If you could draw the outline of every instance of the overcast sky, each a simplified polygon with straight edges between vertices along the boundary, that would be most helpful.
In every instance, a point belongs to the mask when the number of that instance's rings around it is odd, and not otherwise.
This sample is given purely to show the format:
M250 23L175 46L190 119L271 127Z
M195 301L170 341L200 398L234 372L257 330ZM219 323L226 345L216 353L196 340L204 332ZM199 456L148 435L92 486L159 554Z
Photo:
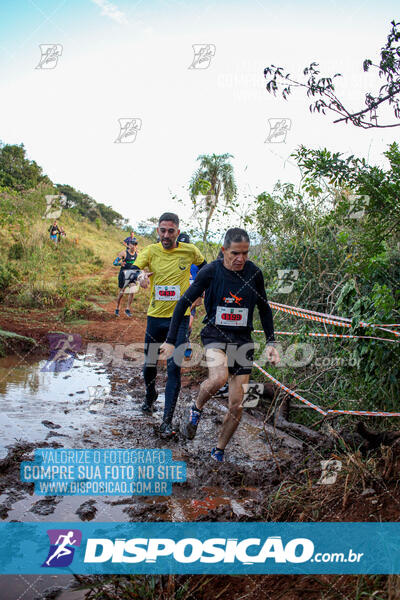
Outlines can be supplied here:
M372 73L362 73L363 58L376 59L389 33L390 21L398 17L395 1L306 1L294 2L266 0L219 1L87 0L3 0L0 5L0 95L1 99L0 138L4 143L24 143L30 158L35 159L54 182L69 184L121 212L132 224L170 209L187 216L189 212L171 198L173 193L187 199L186 187L195 169L197 155L230 152L241 197L271 190L276 180L298 182L299 174L289 155L299 144L359 155L383 166L382 152L398 135L398 130L361 130L351 125L333 124L333 115L310 114L306 97L298 89L287 102L266 93L263 68L271 64L283 66L296 75L313 60L319 63L324 74L343 73L343 80L336 88L352 110L363 106L364 91L377 89L380 80ZM270 131L268 119L290 119L286 140L278 143L266 142ZM116 142L120 134L119 119L137 119L137 134ZM212 58L193 67L194 44L210 44ZM42 64L39 45L57 44L58 59Z

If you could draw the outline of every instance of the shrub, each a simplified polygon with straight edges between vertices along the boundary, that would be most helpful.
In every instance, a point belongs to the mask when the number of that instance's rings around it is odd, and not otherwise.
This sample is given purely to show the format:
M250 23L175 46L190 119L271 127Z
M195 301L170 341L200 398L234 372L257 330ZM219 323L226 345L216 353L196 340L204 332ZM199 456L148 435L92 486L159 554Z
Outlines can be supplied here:
M15 299L15 304L19 306L34 308L50 308L62 304L62 299L56 288L55 284L42 281L34 282L26 284L24 286L17 295Z
M0 263L0 300L3 300L12 283L17 279L18 275L18 271L10 265L5 265Z
M73 320L80 317L84 314L92 310L92 304L84 300L70 300L65 304L63 312L63 317L65 321Z
M17 242L10 246L8 253L8 259L11 260L19 260L23 257L24 253L24 247L22 243L21 242Z

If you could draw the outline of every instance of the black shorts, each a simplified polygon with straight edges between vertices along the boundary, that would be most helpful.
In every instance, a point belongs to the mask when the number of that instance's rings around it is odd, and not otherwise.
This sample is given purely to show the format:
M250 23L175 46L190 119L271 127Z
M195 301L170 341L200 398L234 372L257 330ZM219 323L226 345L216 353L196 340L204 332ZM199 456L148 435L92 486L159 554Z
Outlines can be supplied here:
M125 278L124 271L122 270L120 270L118 277L118 286L120 290L124 288L125 284Z
M213 348L220 349L227 355L228 363L228 371L230 375L246 375L251 373L253 367L254 349L254 344L251 338L236 337L232 336L230 341L224 341L213 336L209 336L206 332L203 336L204 329L201 333L201 340L205 349Z

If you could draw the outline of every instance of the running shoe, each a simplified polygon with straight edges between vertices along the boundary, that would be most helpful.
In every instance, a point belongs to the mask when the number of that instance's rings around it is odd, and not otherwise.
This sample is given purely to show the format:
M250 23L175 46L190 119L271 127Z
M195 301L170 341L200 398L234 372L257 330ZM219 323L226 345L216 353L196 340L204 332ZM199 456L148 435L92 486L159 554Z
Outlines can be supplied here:
M154 406L154 401L150 401L146 399L145 400L141 406L141 409L144 413L149 414L151 415L156 409Z
M115 311L115 315L118 316L119 316L119 309L116 309Z
M192 406L190 412L189 420L187 424L185 430L185 436L189 439L193 439L196 434L198 425L201 415L201 411L196 408L196 406Z
M211 452L211 458L214 460L219 462L223 462L224 460L224 450L220 450L216 448L213 448Z
M171 438L174 434L175 436L175 432L172 427L171 423L163 421L159 429L159 434L162 439L166 439Z
M132 317L132 315L129 309L126 309L125 312L126 316L131 317Z

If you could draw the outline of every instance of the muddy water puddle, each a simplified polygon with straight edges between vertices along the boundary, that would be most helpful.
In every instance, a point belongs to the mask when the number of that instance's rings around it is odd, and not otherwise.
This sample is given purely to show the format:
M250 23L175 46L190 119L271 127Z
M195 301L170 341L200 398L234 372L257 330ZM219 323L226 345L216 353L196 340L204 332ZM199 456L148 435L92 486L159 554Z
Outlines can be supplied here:
M0 459L5 458L8 449L18 443L29 442L40 448L41 442L50 443L55 442L64 448L103 447L137 447L122 431L121 422L127 423L135 429L151 424L152 420L140 411L140 399L132 397L132 389L128 385L128 378L115 371L107 371L101 362L94 362L92 357L75 358L69 370L57 372L47 370L50 364L45 360L28 362L17 357L8 357L0 360ZM9 521L77 521L81 520L114 521L128 521L124 506L110 504L105 496L61 496L55 497L31 495L17 485L15 479L0 497L0 518ZM165 396L160 392L156 405L161 409ZM29 458L34 458L31 451Z
M227 450L227 463L220 465L210 459L210 448L215 445L228 407L218 399L213 399L207 406L195 439L188 443L179 432L195 397L195 389L181 392L174 423L178 432L176 439L164 441L154 434L154 425L161 420L164 396L160 389L163 379L159 377L157 409L153 416L144 415L140 409L144 388L139 367L110 368L85 356L75 359L69 371L49 372L46 360L31 362L12 358L0 359L0 460L18 440L31 443L38 448L45 442L67 448L171 448L174 460L187 462L187 483L174 485L172 496L63 496L53 497L36 495L20 484L18 470L7 472L7 481L0 496L0 518L7 521L74 522L90 521L105 522L227 520L250 519L258 502L259 486L268 478L267 462L271 457L269 446L259 437L263 429L262 420L244 411L242 420ZM20 592L6 597L12 599L31 600L42 597L36 592L59 583L49 578L29 577L25 583L15 575L7 579L6 589L14 589ZM81 600L81 592L63 591L61 600ZM15 465L20 459L18 452L15 456ZM266 426L272 437L273 428Z
M127 391L127 377L107 371L102 363L93 361L92 357L82 357L74 360L70 370L57 372L50 371L51 365L45 360L31 362L15 357L0 358L0 459L7 454L6 447L18 441L38 442L43 441L57 441L67 448L73 447L76 440L82 436L82 428L88 429L85 437L90 437L90 433L100 432L106 423L116 416L120 418L125 413L133 422L146 421L146 417L140 412L139 405ZM157 402L160 407L163 403L162 393Z
M50 575L46 576L36 575L22 575L0 575L0 589L1 587L0 598L3 600L40 600L44 598L49 598L48 595L44 596L45 590L59 588L60 594L56 596L55 595L49 597L61 600L84 600L85 596L85 591L75 591L64 589L69 587L74 581L70 574L62 575Z
M35 362L22 361L19 357L0 358L0 454L2 458L6 453L5 447L19 440L36 442L51 438L63 440L63 445L68 446L68 439L73 438L73 433L81 426L83 418L87 424L99 422L99 414L94 414L89 411L90 397L89 386L110 386L109 377L100 364L91 364L81 360L75 360L72 368L67 371L56 372L46 371L48 364L46 360Z

